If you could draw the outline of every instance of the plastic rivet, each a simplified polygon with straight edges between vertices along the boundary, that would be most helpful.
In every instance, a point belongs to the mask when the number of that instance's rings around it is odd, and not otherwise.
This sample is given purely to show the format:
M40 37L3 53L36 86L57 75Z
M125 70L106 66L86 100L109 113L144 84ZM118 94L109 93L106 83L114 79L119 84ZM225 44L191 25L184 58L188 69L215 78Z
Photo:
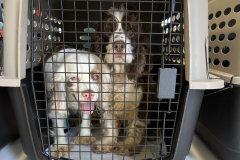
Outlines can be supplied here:
M82 45L84 46L82 47L86 48L90 48L91 44L87 43L86 43Z
M78 37L82 40L90 40L92 38L90 37L85 35L83 36Z
M84 32L94 32L96 30L93 28L86 28L85 27Z

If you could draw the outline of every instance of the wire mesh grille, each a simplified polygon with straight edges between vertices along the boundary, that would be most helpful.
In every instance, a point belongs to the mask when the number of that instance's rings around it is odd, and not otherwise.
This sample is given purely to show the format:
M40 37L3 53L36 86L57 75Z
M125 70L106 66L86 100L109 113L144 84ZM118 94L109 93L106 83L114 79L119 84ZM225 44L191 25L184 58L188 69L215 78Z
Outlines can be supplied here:
M156 159L163 159L173 153L174 146L173 142L177 123L176 122L180 105L181 90L183 81L183 40L183 2L179 0L126 1L64 0L31 0L30 5L28 23L27 67L31 67L32 88L33 87L36 115L36 124L43 153L51 159L63 157L71 159L145 159L149 158ZM175 99L157 99L158 68L177 68L177 79L175 95Z

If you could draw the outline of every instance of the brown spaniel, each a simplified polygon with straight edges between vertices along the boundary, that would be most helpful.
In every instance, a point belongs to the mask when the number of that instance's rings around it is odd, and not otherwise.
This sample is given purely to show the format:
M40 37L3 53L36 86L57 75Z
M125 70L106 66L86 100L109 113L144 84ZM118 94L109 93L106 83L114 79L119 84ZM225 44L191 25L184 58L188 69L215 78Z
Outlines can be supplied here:
M110 104L107 108L101 108L102 114L101 122L104 129L103 138L97 141L96 142L93 148L94 152L99 153L105 153L113 151L120 155L134 155L135 153L140 151L140 144L145 134L147 125L150 123L151 113L150 109L157 107L158 100L155 93L156 93L157 89L156 83L149 74L152 69L151 60L149 53L149 37L146 26L139 14L132 7L128 6L126 10L126 4L122 3L114 8L111 8L107 11L102 13L102 22L97 22L94 35L92 39L91 52L98 52L100 57L102 57L103 61L109 65L112 75L113 86L109 86L111 94L109 98ZM124 141L118 141L120 127L124 124L126 131L126 137ZM147 104L147 101L156 102ZM154 94L148 94L148 92L152 92Z

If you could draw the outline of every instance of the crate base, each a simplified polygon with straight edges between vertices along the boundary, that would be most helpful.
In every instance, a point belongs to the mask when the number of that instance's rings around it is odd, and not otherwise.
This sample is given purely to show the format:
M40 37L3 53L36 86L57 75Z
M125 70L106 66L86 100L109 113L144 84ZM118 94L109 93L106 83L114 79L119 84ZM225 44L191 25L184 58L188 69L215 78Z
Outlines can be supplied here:
M66 154L63 158L74 159L79 159L80 155L82 160L86 159L86 160L90 158L94 160L97 159L102 159L127 160L132 160L137 159L137 160L149 158L151 159L155 159L159 158L159 150L160 152L162 146L158 145L162 143L162 139L160 138L156 141L148 141L144 138L141 145L141 153L135 155L135 157L133 156L124 156L117 155L113 152L105 154L97 154L92 151L92 145L83 145L85 144L80 145L74 144L72 140L73 136L77 136L80 131L78 125L76 128L72 128L69 132L66 133L66 139L68 143L68 135L70 135L69 140L69 145L71 145L75 147L68 153L70 154ZM100 141L101 131L102 130L92 130L92 134L96 136ZM48 148L44 151L49 155L49 150ZM167 152L167 148L165 145L164 150L165 154ZM123 136L123 132L121 132L119 136ZM122 141L122 139L119 140Z
M44 154L44 150L42 150L41 143L39 136L37 125L34 121L36 121L36 116L34 112L34 103L33 98L32 91L31 80L30 72L26 79L22 80L22 84L20 88L9 88L9 91L15 114L18 123L18 127L25 154L27 155L29 160L48 160L48 155ZM194 130L196 125L199 111L201 104L204 91L202 90L191 90L187 87L185 87L182 98L182 102L181 102L179 114L176 120L178 121L175 131L174 141L170 156L162 159L173 160L184 160L189 153L190 148L192 140L194 134ZM114 154L114 158L118 155ZM48 143L47 141L43 144ZM151 157L146 157L146 159L149 158ZM143 159L145 159L144 155Z

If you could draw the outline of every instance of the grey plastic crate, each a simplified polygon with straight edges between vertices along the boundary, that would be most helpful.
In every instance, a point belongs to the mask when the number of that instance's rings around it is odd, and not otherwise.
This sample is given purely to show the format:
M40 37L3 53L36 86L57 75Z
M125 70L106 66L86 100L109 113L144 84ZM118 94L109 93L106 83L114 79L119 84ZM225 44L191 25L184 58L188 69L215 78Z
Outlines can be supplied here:
M150 43L151 49L151 54L154 54L154 63L155 67L151 73L157 77L158 68L177 68L177 80L174 99L163 99L158 101L159 105L167 104L167 108L164 112L164 118L156 120L163 124L162 130L164 134L162 136L168 148L168 154L164 155L158 150L153 152L161 156L157 159L165 159L184 160L189 151L202 99L204 89L223 87L223 81L219 80L208 80L207 73L208 66L206 65L207 53L201 51L206 51L204 46L196 45L196 42L205 42L205 37L207 29L206 19L202 16L198 23L203 21L202 25L206 27L201 29L201 33L195 32L194 25L198 24L185 14L185 41L190 42L185 44L186 54L186 63L183 59L183 26L183 4L185 3L185 13L196 14L207 5L206 1L201 5L201 0L195 1L182 0L170 1L128 1L124 0L121 2L126 2L138 8L138 5L147 11L142 10L138 11L144 18L149 23L149 27L153 28L150 33L153 38ZM40 159L41 160L54 158L49 156L46 150L51 146L53 139L49 132L50 128L48 116L46 112L47 104L46 92L44 88L45 81L42 76L43 72L40 67L36 67L40 61L44 59L44 52L52 53L51 49L56 44L68 43L76 48L83 48L86 42L79 37L85 34L91 35L83 29L90 27L94 27L96 21L100 20L97 16L102 10L102 6L106 11L111 4L119 2L110 0L102 1L77 1L70 1L34 0L29 2L27 45L27 60L23 62L32 70L26 74L26 78L22 80L20 88L9 88L9 90L17 119L24 150L30 160ZM174 59L169 63L166 58L162 47L171 47L175 50L176 48L176 53L167 52L171 55L177 54L178 59ZM79 11L83 11L83 14L79 14L80 19L73 19L75 12L77 2L79 5ZM167 21L167 25L162 25L162 21L174 16L180 16L174 21ZM59 30L51 31L51 25L53 24L64 30L61 34ZM76 26L77 22L82 22L75 31L71 24L66 26L67 22L72 22ZM175 32L170 29L178 26L180 23L180 31ZM61 38L59 42L52 39L55 34ZM154 23L151 18L153 14L151 12L162 15L153 17ZM193 9L188 9L188 7L194 7L198 12L195 13ZM141 159L150 159L145 154ZM154 11L147 12L153 5ZM90 5L93 12L88 14ZM93 18L90 21L85 19L89 16ZM184 74L184 64L186 64L186 74ZM197 34L201 37L193 36L191 40L189 37ZM193 48L197 46L198 50L193 52ZM166 43L161 41L167 37ZM172 43L173 35L176 40ZM166 27L170 30L166 34ZM189 88L187 81L184 85L185 79L189 82ZM41 3L41 8L38 12L39 6ZM77 35L74 39L71 35ZM60 18L61 24L57 22ZM72 11L72 13L66 13L68 11ZM199 63L194 63L194 59ZM129 158L134 160L134 156ZM77 152L81 155L82 151ZM80 4L86 2L83 6ZM97 9L98 13L94 13ZM40 22L39 16L42 18ZM160 144L156 144L161 148ZM175 10L173 10L174 6L175 3ZM198 57L197 61L195 57Z

